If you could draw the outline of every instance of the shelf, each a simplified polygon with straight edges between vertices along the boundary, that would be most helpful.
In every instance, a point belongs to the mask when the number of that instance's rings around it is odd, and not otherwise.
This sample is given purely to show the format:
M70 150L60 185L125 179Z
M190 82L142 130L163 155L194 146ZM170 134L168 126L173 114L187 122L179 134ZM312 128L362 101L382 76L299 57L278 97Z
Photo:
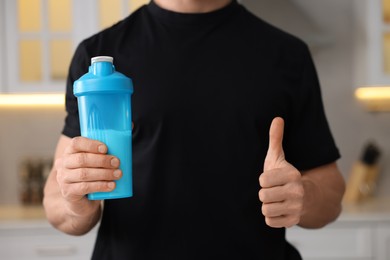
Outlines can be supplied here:
M45 220L45 215L43 207L41 205L37 206L33 206L11 205L1 205L0 208L0 221L9 221L30 220Z
M380 198L374 198L367 199L358 203L348 203L343 204L343 209L342 213L337 221L383 221L390 222L390 198L386 197Z

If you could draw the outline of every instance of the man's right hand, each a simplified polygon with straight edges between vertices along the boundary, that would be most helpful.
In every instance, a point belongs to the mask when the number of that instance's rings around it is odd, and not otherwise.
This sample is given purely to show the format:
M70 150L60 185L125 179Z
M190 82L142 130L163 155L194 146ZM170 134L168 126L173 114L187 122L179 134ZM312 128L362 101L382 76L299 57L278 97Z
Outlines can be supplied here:
M76 137L72 139L62 136L57 146L54 166L46 183L44 203L46 214L49 220L53 225L67 233L75 234L82 233L81 230L87 231L95 223L88 223L97 221L100 216L100 201L88 200L86 194L96 192L105 192L112 191L115 187L115 180L117 180L123 175L118 167L120 163L118 158L107 154L107 146L101 142L83 137ZM80 230L74 230L77 226Z
M111 155L107 155L107 146L100 142L82 137L77 137L72 139L71 143L65 150L64 155L56 160L55 165L57 172L57 180L64 198L69 201L77 201L84 198L86 194L96 192L105 192L113 190L115 187L115 181L121 177L121 171L118 169L119 165L119 160L115 157Z

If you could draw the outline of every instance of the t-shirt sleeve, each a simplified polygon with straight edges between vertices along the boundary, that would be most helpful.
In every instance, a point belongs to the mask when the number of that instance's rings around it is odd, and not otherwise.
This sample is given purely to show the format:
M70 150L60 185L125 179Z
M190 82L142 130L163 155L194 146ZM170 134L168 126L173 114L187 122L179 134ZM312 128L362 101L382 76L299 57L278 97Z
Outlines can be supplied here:
M65 102L66 106L66 113L65 124L63 128L62 133L66 136L71 137L80 136L80 128L78 107L76 98L73 94L73 82L79 78L88 71L89 57L82 41L77 48L73 56L69 70L66 85L66 98Z
M322 98L318 76L308 48L306 47L303 52L304 60L301 72L301 77L297 88L294 92L292 117L290 121L286 123L286 131L284 147L286 159L300 170L307 170L336 161L340 156L338 149L335 144L325 113Z

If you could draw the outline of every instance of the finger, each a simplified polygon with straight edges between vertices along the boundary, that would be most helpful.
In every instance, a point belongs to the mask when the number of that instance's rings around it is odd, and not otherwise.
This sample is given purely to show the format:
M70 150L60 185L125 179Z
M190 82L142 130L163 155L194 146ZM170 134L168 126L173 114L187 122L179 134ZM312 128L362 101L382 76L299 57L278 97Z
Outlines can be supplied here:
M276 228L284 228L282 227L288 228L298 224L300 220L300 217L296 215L284 215L286 216L270 217L266 217L265 220L266 224L271 227Z
M266 217L276 217L281 216L287 214L285 207L285 203L283 202L275 202L273 203L263 203L262 208L262 214Z
M281 154L283 151L282 145L284 130L284 121L281 117L278 117L274 118L271 124L269 134L269 146L268 150L271 154L272 155L273 153L277 156Z
M62 190L62 196L68 200L76 200L90 193L101 192L107 192L112 191L115 187L115 182L111 181L98 181L96 182L86 182L74 183L66 185L65 184L63 189Z
M107 153L107 146L103 143L99 141L90 139L88 138L79 136L72 139L70 145L66 148L65 153L66 154L70 154L82 152L94 153L99 154L103 154Z
M64 167L69 169L86 168L106 168L111 169L118 168L120 164L120 163L119 159L111 155L100 154L86 153L74 153L76 154L71 154L67 156L67 157L63 159L63 165Z
M260 185L263 188L269 188L277 186L281 186L287 183L288 181L288 177L281 169L277 168L276 169L272 169L264 172L260 175L259 179Z
M111 181L121 179L119 178L123 175L122 174L121 170L117 169L116 170L110 169L105 169L101 168L97 169L93 168L78 168L80 169L75 169L68 172L62 176L62 181L68 183L84 182L105 181Z
M277 117L275 118L274 118L271 124L269 132L269 145L265 161L267 165L272 167L273 164L276 164L282 157L284 160L284 153L282 143L283 143L284 125L284 121L281 117Z
M303 205L300 201L294 200L292 201L275 202L269 203L263 203L262 206L262 212L264 216L269 217L274 217L286 215L301 215L302 211L302 207Z
M294 167L288 164L286 167L281 168L277 168L265 171L260 175L259 180L260 186L263 188L268 188L278 186L282 186L288 183L298 181L300 180L301 176L300 172Z
M259 193L258 193L260 201L264 203L271 203L278 202L282 202L286 199L284 189L284 187L278 186L279 187L268 188L264 188L260 189Z

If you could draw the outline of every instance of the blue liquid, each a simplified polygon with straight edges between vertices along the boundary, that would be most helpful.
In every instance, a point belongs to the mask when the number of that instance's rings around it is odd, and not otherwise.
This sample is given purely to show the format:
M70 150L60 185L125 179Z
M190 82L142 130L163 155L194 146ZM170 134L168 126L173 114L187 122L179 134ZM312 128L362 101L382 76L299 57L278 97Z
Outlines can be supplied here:
M114 190L110 192L99 192L88 194L88 199L93 200L111 199L120 198L130 197L133 195L132 182L132 158L131 135L131 131L102 130L93 130L82 135L91 139L98 140L106 144L108 148L108 154L116 156L120 161L120 167L119 167L122 171L122 178L116 181L116 186Z

